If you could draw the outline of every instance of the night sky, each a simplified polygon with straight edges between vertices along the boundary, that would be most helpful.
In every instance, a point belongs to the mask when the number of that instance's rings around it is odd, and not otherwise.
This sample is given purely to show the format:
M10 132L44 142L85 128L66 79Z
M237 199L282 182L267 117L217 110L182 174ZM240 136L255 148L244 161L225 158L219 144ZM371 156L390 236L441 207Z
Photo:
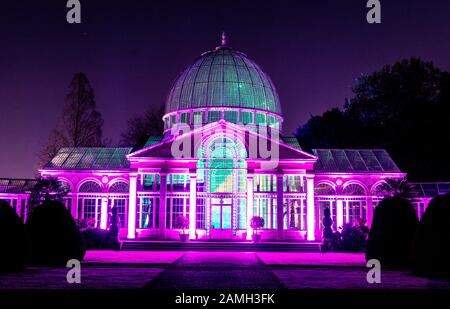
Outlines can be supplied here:
M377 70L402 58L417 57L432 61L443 70L450 70L450 0L426 0L416 1L382 0L382 25L369 25L366 21L366 0L262 1L200 1L196 0L174 1L146 1L138 0L116 1L82 0L82 25L67 24L65 0L42 1L2 1L0 7L0 177L30 177L37 160L36 156L61 113L70 80L75 72L82 71L86 73L95 91L97 107L104 117L104 136L117 143L128 119L143 112L149 106L157 106L163 103L177 74L203 52L218 46L222 29L227 32L229 45L251 57L270 75L278 90L285 118L284 132L290 134L313 114L319 114L332 107L342 107L345 98L350 96L356 76Z

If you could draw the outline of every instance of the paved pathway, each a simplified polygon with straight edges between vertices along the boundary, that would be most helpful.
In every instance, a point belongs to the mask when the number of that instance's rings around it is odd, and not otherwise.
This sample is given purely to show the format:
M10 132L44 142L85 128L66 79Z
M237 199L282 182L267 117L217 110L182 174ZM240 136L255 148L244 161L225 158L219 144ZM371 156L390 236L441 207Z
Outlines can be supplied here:
M67 268L41 267L31 267L22 272L10 274L0 274L0 289L77 289L92 288L96 289L113 288L170 288L183 289L198 288L221 289L244 288L281 288L296 289L311 288L346 289L357 288L370 289L379 288L390 289L394 288L408 289L441 288L450 289L450 282L413 277L407 272L382 270L381 276L382 284L368 284L366 279L367 271L362 254L273 253L249 252L124 252L99 252L89 251L82 265L82 280L81 285L68 284L66 280Z
M97 265L101 264L104 265L124 265L128 264L133 265L147 265L151 266L160 265L169 265L173 263L184 255L184 252L168 251L110 251L106 250L102 251L92 250L88 250L83 260L83 264L88 265L88 264Z
M266 288L271 288L278 289L284 287L277 278L257 257L255 253L243 252L239 253L233 252L187 252L184 256L173 265L161 273L145 287L148 288L206 289L222 289L245 288L251 289Z
M68 269L63 267L29 267L24 271L16 273L0 274L0 290L3 289L127 289L142 288L144 284L157 276L164 269L155 267L125 267L124 266L82 266L81 271L81 284L69 284L66 278Z

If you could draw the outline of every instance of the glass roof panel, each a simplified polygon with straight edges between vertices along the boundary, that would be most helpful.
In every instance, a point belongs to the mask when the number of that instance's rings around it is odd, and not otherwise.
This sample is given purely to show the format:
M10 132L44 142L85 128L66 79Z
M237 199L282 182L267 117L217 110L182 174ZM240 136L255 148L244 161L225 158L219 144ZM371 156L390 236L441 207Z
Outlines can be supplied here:
M195 108L199 108L211 106L258 108L276 113L281 115L281 110L278 96L271 80L254 62L241 53L232 50L228 48L219 48L215 50L204 54L199 58L178 77L168 97L166 105L166 113L177 111L182 109ZM225 89L216 83L222 83L223 81L230 82ZM233 87L238 87L237 92ZM206 85L199 85L202 83L206 83Z
M70 155L67 159L62 166L63 168L72 169L70 168L75 168L80 160L84 154L85 150L85 148L73 148L73 149Z

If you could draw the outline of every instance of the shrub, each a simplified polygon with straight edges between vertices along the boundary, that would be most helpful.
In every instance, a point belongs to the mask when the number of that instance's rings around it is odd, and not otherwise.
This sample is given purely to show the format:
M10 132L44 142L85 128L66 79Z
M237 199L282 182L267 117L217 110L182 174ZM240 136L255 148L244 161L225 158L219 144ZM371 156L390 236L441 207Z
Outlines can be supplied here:
M450 253L450 194L446 194L434 198L429 204L419 224L413 247L413 270L414 274L424 276L435 277L450 278L450 267L449 263Z
M366 245L366 238L364 233L363 226L353 226L350 224L345 224L343 228L342 232L340 236L340 246L341 246L340 250L344 252L364 252Z
M258 230L264 227L265 222L263 218L258 216L255 216L251 218L250 225L256 235Z
M0 267L0 272L17 271L24 269L26 254L26 239L24 226L21 220L14 210L9 204L3 201L0 201L0 238L1 242Z
M86 249L91 250L105 250L112 249L110 234L108 230L96 229L86 229L81 232L82 236L84 239L86 247Z
M186 216L180 215L175 218L174 227L178 229L182 229L182 234L185 234L185 229L189 229L189 220Z
M75 219L76 225L81 232L85 231L86 230L94 229L95 227L95 222L96 222L95 218L85 218L87 219L81 218L77 218L79 219Z
M52 201L48 201L33 209L26 223L26 231L28 237L31 261L36 264L51 265L65 265L69 259L74 259L83 260L85 249L80 232L74 220L70 214L60 202Z
M403 198L399 197L388 197L381 201L375 210L372 225L369 234L366 252L366 260L378 259L383 267L398 267L402 268L411 266L411 262L412 244L414 236L418 223L417 215L411 203Z
M325 208L324 211L323 220L322 218L322 223L324 227L323 231L323 235L322 233L324 239L328 239L333 238L333 231L331 227L333 223L333 221L331 217L331 213L329 208Z

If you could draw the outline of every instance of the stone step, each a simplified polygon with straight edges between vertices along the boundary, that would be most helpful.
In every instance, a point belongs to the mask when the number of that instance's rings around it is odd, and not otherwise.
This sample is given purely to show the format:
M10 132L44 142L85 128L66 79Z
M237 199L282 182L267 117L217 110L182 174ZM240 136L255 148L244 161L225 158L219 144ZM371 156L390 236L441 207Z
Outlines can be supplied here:
M206 242L191 241L183 243L184 242L166 241L124 241L120 250L127 251L209 251L251 251L288 252L320 252L320 243L314 242L286 243L270 242L257 243L245 242Z

